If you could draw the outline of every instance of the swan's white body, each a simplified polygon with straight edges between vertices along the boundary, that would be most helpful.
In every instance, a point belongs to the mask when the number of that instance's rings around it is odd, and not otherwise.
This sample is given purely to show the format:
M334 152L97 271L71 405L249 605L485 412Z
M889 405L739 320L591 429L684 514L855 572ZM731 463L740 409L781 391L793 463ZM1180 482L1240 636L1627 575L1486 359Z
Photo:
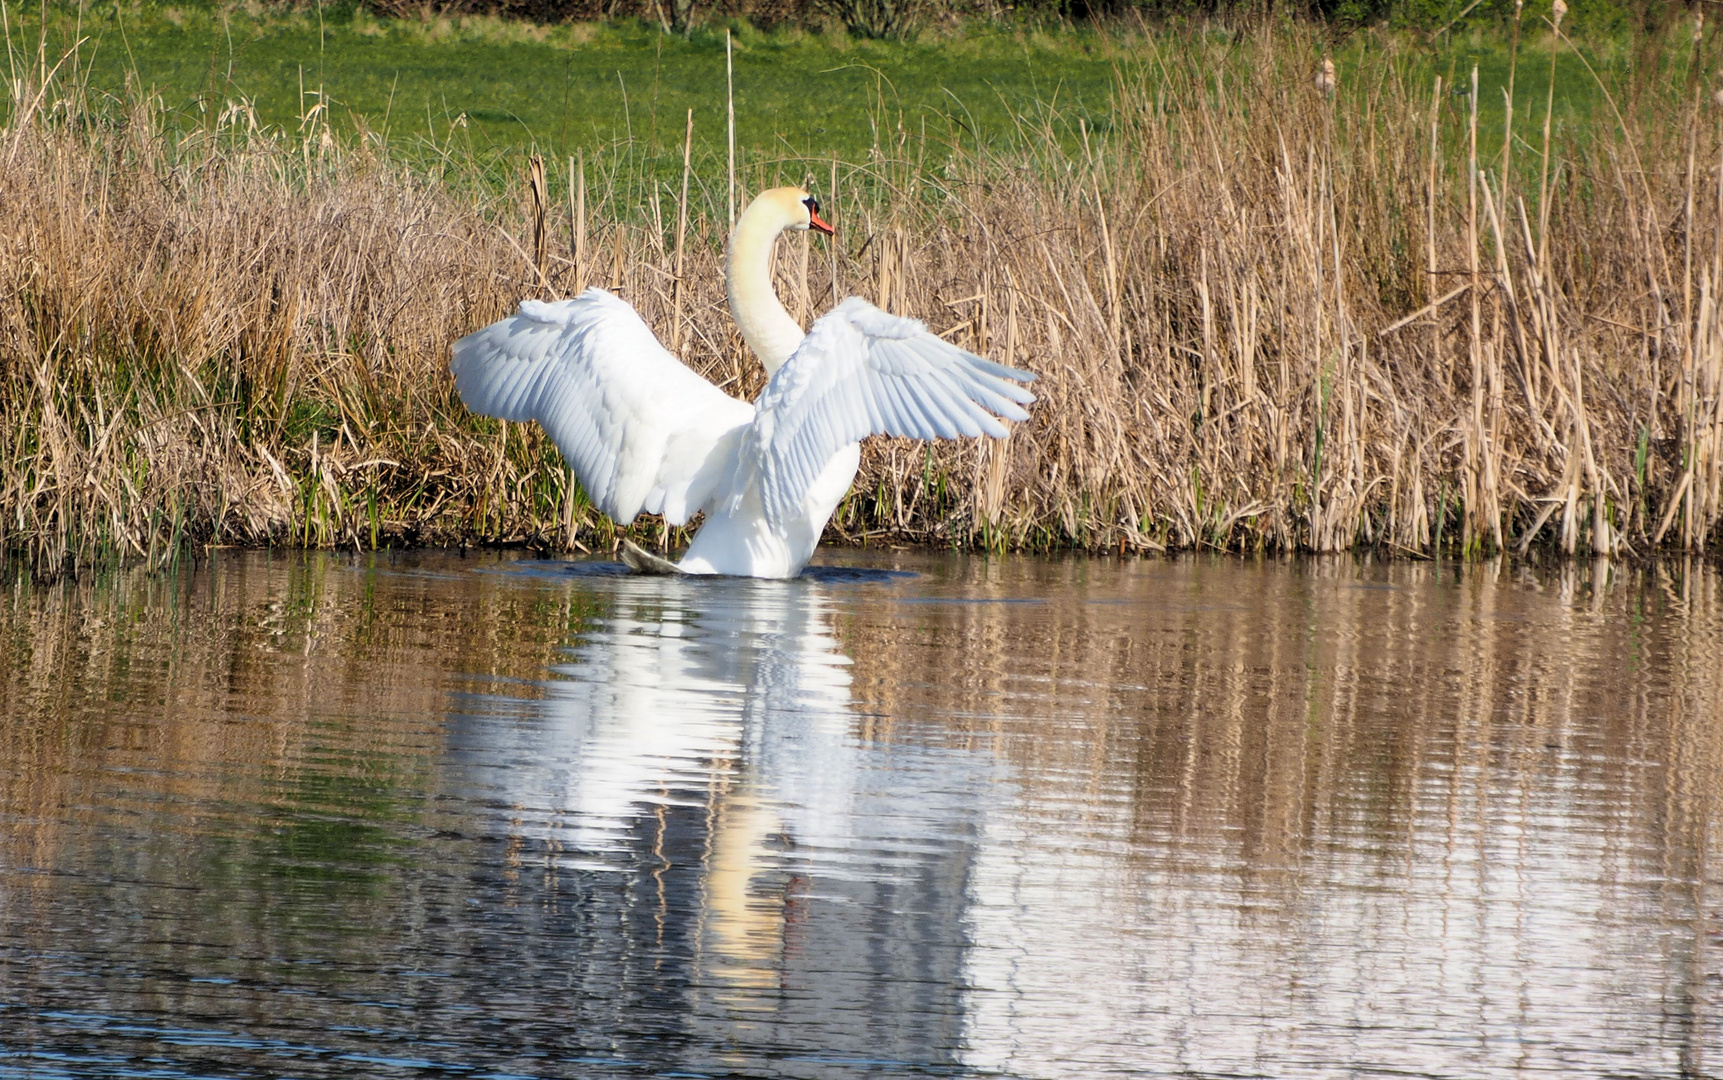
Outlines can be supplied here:
M993 414L1020 421L1034 396L1008 380L1031 381L1034 375L985 361L928 333L922 323L889 315L858 298L846 299L804 334L774 296L769 276L772 246L780 232L817 222L817 204L796 188L763 192L740 218L731 239L727 276L731 310L745 338L767 369L769 381L755 406L728 396L666 352L630 304L597 287L561 303L524 301L518 313L457 341L451 365L462 400L474 411L513 421L538 420L566 459L595 505L622 524L645 510L680 526L702 511L706 519L677 568L689 573L782 578L798 574L813 555L829 517L847 492L860 462L859 440L873 433L938 439L1008 432Z

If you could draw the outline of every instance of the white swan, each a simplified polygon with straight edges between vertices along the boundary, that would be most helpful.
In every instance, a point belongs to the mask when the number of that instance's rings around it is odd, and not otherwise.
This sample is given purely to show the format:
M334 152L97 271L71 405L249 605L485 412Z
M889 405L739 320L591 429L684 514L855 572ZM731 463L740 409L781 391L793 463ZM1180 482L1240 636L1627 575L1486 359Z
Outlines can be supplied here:
M604 290L591 287L575 299L558 302L523 301L518 313L456 341L451 366L462 401L474 412L515 421L538 420L573 469L595 506L625 525L644 509L680 526L702 510L706 519L679 565L625 547L628 564L640 570L780 578L797 575L814 553L826 523L856 476L862 438L876 433L929 439L1008 434L994 414L1021 422L1034 395L1009 381L1032 382L1034 375L987 361L929 334L922 322L893 316L856 297L847 298L804 334L773 293L770 272L773 244L784 229L832 231L808 193L794 187L764 191L743 213L731 234L726 276L731 310L748 344L764 365L770 379L755 406L728 396L666 352L632 306Z

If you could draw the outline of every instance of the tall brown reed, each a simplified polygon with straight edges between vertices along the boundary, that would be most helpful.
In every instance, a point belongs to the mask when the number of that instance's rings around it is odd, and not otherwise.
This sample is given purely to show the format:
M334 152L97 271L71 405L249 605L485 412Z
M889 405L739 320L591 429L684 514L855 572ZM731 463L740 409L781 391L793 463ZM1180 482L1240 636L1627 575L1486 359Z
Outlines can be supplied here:
M1643 89L1625 113L1604 76L1605 108L1546 137L1547 153L1479 154L1473 94L1459 104L1393 36L1372 42L1372 62L1319 89L1320 42L1284 27L1243 45L1195 31L1142 38L1101 127L1053 107L1018 115L1015 136L995 143L919 130L881 105L865 160L746 157L736 165L739 188L821 179L841 236L826 258L784 244L780 291L816 312L853 290L960 343L1041 373L1034 417L1003 445L874 441L831 533L1005 548L1340 550L1365 545L1415 555L1531 547L1612 553L1715 543L1723 485L1721 185L1706 198L1707 162L1723 162L1723 132L1687 85ZM559 194L560 172L513 161L504 184L449 143L409 156L370 133L338 137L317 108L293 136L260 130L241 104L191 133L174 132L147 98L110 117L52 86L16 86L0 156L0 509L3 544L47 570L115 556L159 560L186 541L354 546L518 540L586 549L614 542L536 426L500 425L464 412L445 372L449 342L533 294L570 294L587 281L621 290L689 363L733 394L753 395L763 380L724 312L720 251L731 204L716 133L693 132L661 162L634 144L584 150ZM1538 183L1511 181L1497 171L1510 160ZM1521 50L1575 47L1549 35Z

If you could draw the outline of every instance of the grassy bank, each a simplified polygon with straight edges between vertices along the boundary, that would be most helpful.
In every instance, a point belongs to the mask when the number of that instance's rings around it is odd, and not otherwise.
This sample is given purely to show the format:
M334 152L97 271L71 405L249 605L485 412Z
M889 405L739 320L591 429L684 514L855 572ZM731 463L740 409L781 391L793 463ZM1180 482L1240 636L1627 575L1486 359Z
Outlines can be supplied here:
M1312 86L1325 46L1312 31L1288 26L1247 39L1190 29L1127 39L1138 60L1118 65L1106 125L1050 101L1015 112L1012 139L980 143L874 100L862 153L743 155L743 188L812 177L841 231L840 244L794 240L779 263L791 310L814 313L849 291L918 317L957 342L1042 373L1035 417L1005 445L874 442L832 534L1025 548L1339 550L1361 545L1420 555L1544 547L1578 554L1715 544L1719 511L1723 331L1718 311L1723 110L1710 100L1714 42L1684 34L1658 44L1652 65L1594 63L1598 106L1555 121L1544 155L1545 101L1504 116L1492 137L1473 111L1469 69L1454 66L1392 34L1356 37L1331 97ZM541 234L521 159L444 148L431 169L372 130L349 134L315 111L288 133L253 123L245 108L212 109L191 129L147 94L106 105L64 82L22 76L0 149L0 373L0 525L6 546L49 568L111 557L158 558L182 541L360 546L516 539L593 548L612 542L539 432L477 419L462 410L445 370L449 342L535 293L566 295L591 281L619 288L696 369L749 396L762 379L724 314L720 262L727 198L721 153L695 143L687 204L681 204L679 139L655 153L641 135L548 162ZM1576 46L1529 30L1512 70L1535 88Z
M573 23L547 26L474 15L385 20L349 3L302 9L240 9L152 3L0 7L10 32L10 74L65 55L61 74L100 104L150 94L169 129L184 135L236 105L247 123L296 133L313 115L340 138L370 132L385 139L395 160L433 169L450 152L468 163L536 152L555 157L623 144L677 172L685 111L694 110L696 148L722 151L725 144L726 33L733 27L738 146L745 155L863 158L870 152L882 106L913 128L959 132L964 140L1000 149L1020 140L1019 118L1049 105L1103 135L1112 127L1115 73L1158 63L1154 42L1132 28L971 21L898 42L855 39L840 31L760 30L739 20L668 35L649 22ZM1513 52L1509 35L1467 31L1393 40L1417 47L1422 63L1453 81L1476 64L1480 69L1482 137L1499 143ZM1564 124L1602 105L1596 83L1576 55L1557 57L1556 123ZM1635 83L1633 39L1615 33L1588 40L1589 59L1613 82ZM1343 76L1374 64L1382 39L1369 35L1329 41ZM1519 114L1544 105L1545 71L1513 81ZM1211 36L1230 41L1231 31L1216 27Z
M632 142L639 154L672 151L679 167L684 116L694 110L698 144L722 150L725 145L726 25L673 36L641 23L537 25L476 16L384 21L362 7L261 11L153 5L49 9L46 52L57 58L85 39L69 66L96 97L126 98L131 87L156 95L170 127L194 130L231 103L242 103L250 123L296 132L316 108L338 137L368 130L385 136L396 158L431 164L450 151L467 161L534 151L561 158L580 149ZM872 144L873 109L881 98L915 126L960 124L970 138L992 143L1015 135L1015 117L1049 100L1096 125L1107 123L1114 65L1128 58L1128 43L1115 35L1086 31L1051 34L974 25L960 36L933 35L913 42L882 42L786 29L768 33L734 22L733 57L739 145L750 154L862 157ZM34 61L40 42L41 14L29 4L10 6L14 52Z

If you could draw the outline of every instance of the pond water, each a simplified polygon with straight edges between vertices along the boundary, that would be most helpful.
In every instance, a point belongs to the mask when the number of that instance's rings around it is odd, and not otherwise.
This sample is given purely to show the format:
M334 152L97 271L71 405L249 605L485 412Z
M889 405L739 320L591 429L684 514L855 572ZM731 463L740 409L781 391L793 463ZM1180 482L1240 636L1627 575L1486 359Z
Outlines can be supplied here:
M0 1077L1219 1076L1717 1075L1723 1072L1723 867L1723 587L1700 565L1523 567L1189 559L1056 561L883 551L824 551L829 568L791 583L626 578L609 565L442 552L349 556L228 553L182 572L45 586L13 581L0 610Z

